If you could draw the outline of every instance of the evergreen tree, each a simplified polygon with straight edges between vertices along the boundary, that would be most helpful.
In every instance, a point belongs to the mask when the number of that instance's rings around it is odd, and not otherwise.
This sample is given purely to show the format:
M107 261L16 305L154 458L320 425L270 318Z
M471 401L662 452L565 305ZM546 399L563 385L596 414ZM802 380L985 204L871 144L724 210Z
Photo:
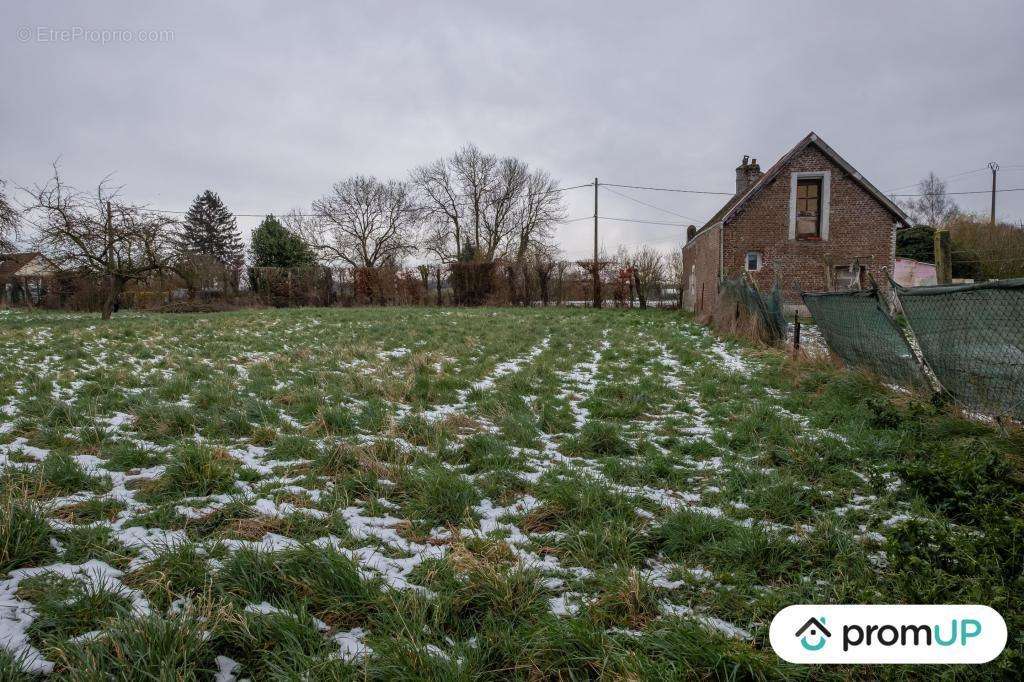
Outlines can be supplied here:
M268 215L253 233L251 239L252 267L293 267L309 265L314 262L314 257L311 249L301 237L285 228L275 216Z
M244 255L244 245L234 217L216 193L207 190L195 198L185 217L184 223L178 237L178 249L181 256L189 256L198 254L211 256L219 263L231 269L237 269L241 266Z
M926 263L934 263L934 228L928 225L918 224L912 227L904 228L897 231L896 236L896 256L915 260Z

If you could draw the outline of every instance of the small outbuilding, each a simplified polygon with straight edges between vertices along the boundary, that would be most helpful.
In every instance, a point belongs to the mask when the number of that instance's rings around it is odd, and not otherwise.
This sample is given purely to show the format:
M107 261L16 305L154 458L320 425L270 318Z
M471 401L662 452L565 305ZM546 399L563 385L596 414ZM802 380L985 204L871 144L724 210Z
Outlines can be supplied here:
M58 273L52 262L39 252L20 252L14 253L0 254L0 303L12 306L32 306L40 304L45 296L47 281Z

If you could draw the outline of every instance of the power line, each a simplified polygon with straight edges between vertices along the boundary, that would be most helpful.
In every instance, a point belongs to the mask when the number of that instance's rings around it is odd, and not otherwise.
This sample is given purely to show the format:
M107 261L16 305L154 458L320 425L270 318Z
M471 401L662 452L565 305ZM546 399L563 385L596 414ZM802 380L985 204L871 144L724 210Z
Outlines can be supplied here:
M606 215L598 215L597 220L612 220L616 222L635 222L644 225L659 225L665 227L684 227L688 226L678 222L667 222L660 220L644 220L640 218L623 218ZM589 215L583 215L577 218L567 218L564 220L559 220L558 223L563 225L572 222L579 222L582 220L593 220L595 216Z
M981 168L963 172L942 178L938 179L944 182L953 179L979 172L988 170L988 166L986 166ZM888 190L887 194L911 187L914 187L919 185L920 181L892 189Z
M616 248L623 246L650 245L651 244L670 244L679 241L678 239L673 239L668 239L648 241L627 242L617 243ZM590 253L590 248L583 248L581 249L563 249L564 252L568 254L579 253Z
M601 183L602 186L653 191L659 191L681 193L689 194L712 195L733 196L735 192L724 192L668 188L648 186L643 186L608 183Z
M677 212L673 210L661 207L648 203L612 189L607 188L608 191L618 196L642 205L673 215L692 221L704 223L704 221L700 219L696 219L686 215Z
M955 192L939 192L912 194L891 194L888 196L897 197L911 197L934 196L940 196L990 194L993 191L989 189L987 190ZM1024 187L1020 188L997 189L996 192L1009 192L1024 191Z
M300 217L324 217L324 214L318 213L285 212L283 213L270 211L263 213L231 213L235 217L258 218L263 218L268 215L283 216L290 215ZM593 187L591 183L579 185L557 188L532 195L533 196L540 196L588 187ZM172 210L143 207L138 210L149 213L157 213L177 215L183 215L189 212L186 210ZM459 203L452 206L465 208L474 205L471 203ZM466 198L466 195L461 195L461 198Z
M959 178L964 176L989 170L988 166L959 173L939 179L943 182ZM919 186L922 183L918 182L891 189L886 192L887 194L911 187ZM1024 170L1024 165L1012 164L1011 165L1001 166L1001 170Z
M659 221L654 221L638 219L604 216L598 216L599 219L620 222L665 226L680 227L688 227L684 224Z

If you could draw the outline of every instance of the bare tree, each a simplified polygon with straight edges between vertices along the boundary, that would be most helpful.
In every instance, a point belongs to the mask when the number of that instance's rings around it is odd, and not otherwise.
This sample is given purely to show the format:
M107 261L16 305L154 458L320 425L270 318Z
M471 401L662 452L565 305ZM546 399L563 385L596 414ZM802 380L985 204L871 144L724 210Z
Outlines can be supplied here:
M564 260L558 260L555 265L555 277L557 285L558 298L557 302L559 306L563 305L565 292L565 277L572 264L571 262Z
M514 158L502 158L498 163L491 190L485 198L482 232L482 239L477 245L485 260L492 261L501 254L520 261L520 254L509 244L519 227L518 220L522 212L522 204L530 173L526 163Z
M418 193L418 202L422 217L428 226L424 239L424 245L427 251L434 255L443 263L450 263L460 259L463 245L464 227L467 223L467 215L464 200L460 195L460 183L448 159L442 158L432 163L414 169L411 174L411 181Z
M555 258L556 254L555 249L541 245L533 250L532 258L533 270L535 274L539 290L542 303L545 306L549 305L551 298L551 283L552 277L556 270L557 264Z
M916 222L925 224L935 228L943 228L959 214L959 209L955 202L946 195L946 184L932 172L918 184L920 196L904 202L903 206Z
M554 224L563 218L562 200L555 183L546 172L530 169L527 163L513 157L501 158L483 153L473 145L467 145L452 155L416 169L411 174L412 182L416 186L424 216L430 225L425 247L445 263L459 260L468 245L476 257L488 262L502 256L519 262L523 261L530 243L546 240Z
M669 278L676 290L677 302L677 307L683 308L683 301L684 291L686 287L686 275L682 250L677 249L672 252L668 258L668 270Z
M629 254L629 264L632 269L634 284L641 309L646 309L650 297L658 291L665 274L665 262L662 254L648 246L644 246Z
M545 171L539 169L527 173L525 184L514 221L517 234L517 260L521 260L532 244L547 251L551 250L549 244L554 226L566 218L564 206L555 180Z
M484 153L472 143L466 145L451 157L450 165L468 207L473 230L473 244L478 252L485 250L482 246L482 229L486 221L485 216L489 196L494 191L496 183L496 169L499 163L496 157Z
M225 265L214 256L210 254L198 253L182 253L175 243L175 254L168 265L169 269L181 279L184 284L190 301L195 300L197 292L201 290L212 289L226 292L234 282L236 272L234 268Z
M5 192L6 182L0 179L0 251L13 251L15 248L15 243L19 235L20 215L18 210L12 206Z
M334 185L331 193L313 203L314 217L300 223L300 233L325 260L343 261L353 267L377 268L387 265L396 265L406 256L414 252L416 245L417 208L408 184L393 180L383 181L371 176L355 176Z
M109 186L106 179L98 185L95 196L86 195L63 183L55 165L53 177L44 185L38 185L32 190L33 202L29 209L37 248L64 268L100 278L107 284L102 311L103 320L109 319L127 282L145 279L166 269L171 258L170 229L174 224L173 219L118 200L118 190Z
M430 267L426 264L421 264L416 267L422 283L423 291L421 303L425 305L428 299L429 293L429 281Z
M614 266L615 262L603 248L599 253L596 261L592 259L584 259L574 262L577 266L586 276L587 281L590 286L590 297L593 307L598 308L603 306L609 286L612 282L608 281L615 270Z

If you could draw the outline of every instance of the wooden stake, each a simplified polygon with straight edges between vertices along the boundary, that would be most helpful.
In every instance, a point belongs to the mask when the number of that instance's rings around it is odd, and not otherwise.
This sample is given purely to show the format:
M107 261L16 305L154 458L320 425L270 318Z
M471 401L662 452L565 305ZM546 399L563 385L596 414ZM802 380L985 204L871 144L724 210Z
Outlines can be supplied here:
M952 281L952 267L950 247L950 235L948 230L935 230L934 237L934 250L937 284L950 284Z
M794 357L798 354L800 346L800 336L801 328L798 311L794 311L794 326L793 349Z

